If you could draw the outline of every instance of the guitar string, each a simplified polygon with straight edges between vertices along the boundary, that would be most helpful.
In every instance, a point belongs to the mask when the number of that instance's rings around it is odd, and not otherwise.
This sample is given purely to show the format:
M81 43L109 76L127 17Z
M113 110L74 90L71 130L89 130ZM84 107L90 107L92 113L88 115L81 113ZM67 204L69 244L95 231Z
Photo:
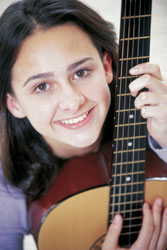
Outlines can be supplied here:
M120 80L116 82L120 85L118 86L119 94L119 100L117 109L120 110L121 106L121 104L122 82L124 80L120 79ZM118 170L117 163L114 167L114 175L115 173L114 184L117 182L117 177L119 173L117 173L117 168ZM123 75L123 61L121 61L121 66L119 70L120 72L120 77L124 76ZM116 191L117 187L115 185L114 189L113 198L113 202L115 205L115 199L116 195L114 194L118 193ZM119 158L117 152L115 155L115 163L121 162L121 160ZM121 52L121 56L123 59L124 43L124 39L121 45L120 45L122 50ZM116 143L116 152L120 151L119 150L119 140L117 140ZM118 112L117 117L117 124L120 124L120 112ZM119 125L117 128L117 137L115 138L119 138L120 130ZM123 36L122 38L125 38L125 27L123 27ZM112 206L112 210L114 216L115 213L115 206ZM122 15L125 15L126 11L126 10L124 7L124 13L122 13L123 11L121 11L121 16L122 18ZM119 194L118 196L118 201L117 203L120 204L120 196ZM116 212L120 211L120 208L118 204L118 209L117 207ZM123 10L123 2L122 0L122 5L121 10ZM119 193L120 195L120 187L119 189ZM121 42L121 37L120 38L120 44ZM122 23L122 19L121 18L121 23ZM121 32L120 31L120 36L121 36ZM124 25L126 24L124 23L122 24ZM116 183L117 184L119 183Z
M126 45L126 47L124 43L124 48L122 52L122 58L127 58L128 56L129 46L129 42L126 42L125 40ZM126 195L123 195L122 197L122 201L124 205L123 206L123 211L125 211L123 214L123 218L125 218L126 213L126 203L127 199ZM124 156L124 152L123 152L125 148L125 140L122 140L122 143L121 148L123 153L122 154L121 159L122 157L121 162L125 161ZM125 78L123 81L123 93L128 93L127 90L127 78ZM127 65L126 60L122 62L123 67L124 71L124 76L126 77L127 75ZM124 19L124 39L126 35L127 23L128 25L128 19ZM127 1L126 0L125 7L126 5L125 10L124 17L127 16L129 16L128 10L127 6L128 7ZM125 94L123 101L124 99L123 107L122 107L124 111L126 108L127 97ZM123 124L125 124L126 118L126 112L121 112L121 114L123 117L122 122L123 120ZM122 193L126 194L127 189L125 184L122 188ZM125 136L125 130L123 125L122 130L122 138L126 137ZM123 172L127 173L127 165L124 167L122 166L124 170ZM125 52L125 47L126 49L126 55ZM126 73L125 70L125 66L126 68ZM122 174L122 170L121 168L121 172ZM122 182L121 178L120 181L121 182ZM126 178L126 177L127 176L123 177ZM130 8L131 10L131 5Z
M124 195L122 196L120 196L121 201L120 204L119 211L123 210L124 211L126 211L125 206L126 208L126 196ZM125 141L123 139L121 142L121 162L125 161L124 160L124 145ZM127 79L123 79L122 82L123 82L122 87L123 85L123 89L122 93L127 93L126 91ZM126 95L123 97L122 98L124 102L122 102L123 106L124 107L120 107L124 110L126 109ZM124 52L125 52L125 47L127 51L126 52L128 51L128 47L124 45L124 47L122 49L122 58L125 58L126 56ZM120 117L121 115L123 119L121 119L123 123L124 124L125 124L125 116L126 116L125 112L120 112ZM127 19L124 19L124 39L126 34ZM124 126L123 126L121 130L121 138L123 138L125 137L125 133ZM120 186L120 193L126 193L126 186L125 184L124 188ZM125 5L124 17L127 16L127 2L126 0ZM124 71L124 65L126 62L127 61L122 61L122 65L123 71ZM124 167L121 165L121 174L123 171ZM122 175L120 175L120 183L122 183ZM121 209L121 203L123 203L123 209ZM125 71L123 76L127 76L127 73L126 75ZM125 218L125 212L123 214L123 218ZM126 40L125 42L122 43L126 43ZM124 192L121 192L122 191Z
M139 12L138 16L139 14L138 23L138 37L142 36L141 35L141 19L140 17L142 13L141 12L141 0L139 2ZM140 50L140 39L138 39L137 42L137 62L135 63L139 64ZM137 177L137 188L136 186L137 190L139 190L139 185L138 183L139 179L139 175L135 176ZM137 168L137 172L141 171L140 170L140 163L138 163L136 167ZM140 138L137 142L137 148L140 149ZM140 153L138 150L137 155L137 159L140 160L139 158L141 154ZM141 135L141 125L138 126L139 131L139 135ZM138 192L136 196L138 202L140 200L139 195L139 193ZM139 112L139 118L138 116L139 122L141 122L141 116ZM136 114L136 119L137 117L137 112L135 112ZM142 210L142 207L141 208Z
M134 198L133 192L134 190L133 191L134 184L133 186L134 180L134 174L131 175L131 180L130 180L132 184L131 186L130 207L130 212L129 229L129 243L131 243L132 223L132 211L133 207L132 202ZM133 149L130 161L132 161L132 165L131 164L132 172L133 174L134 172L134 164L133 162L135 161L134 157L135 151L135 139L133 139L132 148ZM133 18L133 25L130 26L132 27L131 34L132 32L132 37L135 37L136 27L136 18ZM135 127L136 119L136 114L134 110L133 115L134 124L131 128L130 126L130 129L133 129L133 138L135 138L135 131L136 125ZM132 40L131 43L131 58L135 58L134 57L134 40ZM133 11L132 15L135 16L137 15L136 10L136 4L137 6L136 0L135 1L135 3L133 0L134 5L133 7ZM129 103L130 108L134 102L134 101L130 94ZM130 62L130 68L134 66L134 60L132 59ZM134 108L134 103L133 106ZM130 116L130 111L129 114ZM131 83L131 80L130 81Z
M146 41L143 39L140 41L138 41L138 54L141 53L141 57L145 57L143 56L148 55L148 53L147 49L145 50L144 51ZM145 21L147 17L146 17L142 19L140 17L139 22L139 30L141 27L142 26L141 32L139 32L143 34L139 34L143 37L147 35L145 31ZM140 200L142 199L144 203L144 189L143 187L143 192L140 196L138 193L137 197L138 201L140 198ZM138 148L142 148L140 147L145 146L143 147L147 146L142 144L145 144L144 141L142 143L141 138L138 142ZM143 7L143 14L149 14L145 12L147 12L146 3L144 0ZM142 133L142 129L144 128L144 132L146 132L146 126L144 125L145 126L140 126L139 128L140 132L139 130L140 135ZM143 119L141 115L139 117L140 121L143 121ZM141 59L141 62L139 63L143 63L145 59ZM140 163L137 169L141 171L140 167ZM143 25L141 25L141 21L143 21ZM138 153L138 160L139 158L139 151ZM138 190L139 190L138 186L137 189ZM142 194L142 198L141 196ZM149 8L148 9L149 11ZM144 169L144 166L143 167Z
M127 45L127 50L126 71L126 76L130 75L129 74L129 62L128 58L131 57L130 52L130 40L128 40ZM128 25L128 38L132 37L131 36L131 29L132 27L131 20L134 21L130 18L127 19ZM131 102L131 97L129 94L126 99L126 104L127 102L125 109L128 108L129 111L131 106L130 104ZM133 13L132 12L132 1L130 1L129 11L128 16L131 17ZM127 78L126 83L126 93L129 93L129 81ZM126 114L127 122L129 125L129 113L130 111L126 112L125 112ZM127 128L127 132L129 138L130 136L130 124ZM129 160L132 161L129 158L129 153L127 153L126 156L126 162L129 162ZM126 179L127 181L128 173L128 163L126 166ZM129 184L129 182L127 183L126 181L125 189L125 193L127 193L127 184ZM129 244L131 240L131 235L129 234L128 243ZM128 225L128 231L131 232L129 224ZM126 145L126 150L128 150L128 142ZM126 197L126 204L127 202L127 195ZM125 209L128 210L128 208ZM126 136L125 134L124 136ZM127 204L126 205L127 207Z
M141 48L139 48L139 51L141 51L141 56L143 57L145 56L144 49L144 44L145 42L143 38L142 41L140 42L141 46ZM142 20L144 20L144 25L142 27L142 37L144 37L146 35L145 32L145 19L146 17L143 19ZM146 11L146 3L144 0L143 7L143 14L147 14ZM139 141L139 147L141 148L143 144L141 141L141 138ZM139 198L143 199L143 203L144 201L144 187L143 190L142 197ZM140 135L142 132L142 126L140 126ZM144 120L143 119L140 115L140 120ZM141 62L143 63L144 61L142 58ZM140 26L141 24L141 20L140 21ZM145 132L145 127L144 130ZM145 145L144 146L145 148Z

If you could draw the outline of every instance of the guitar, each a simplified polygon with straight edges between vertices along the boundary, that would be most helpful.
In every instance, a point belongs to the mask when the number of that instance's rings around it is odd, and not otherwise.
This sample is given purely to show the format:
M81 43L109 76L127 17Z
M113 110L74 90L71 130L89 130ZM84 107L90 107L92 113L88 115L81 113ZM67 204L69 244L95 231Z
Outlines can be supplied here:
M165 167L158 157L150 152L146 153L146 121L140 116L139 111L134 108L134 99L130 95L128 88L129 83L135 78L128 74L128 70L134 65L143 62L147 62L149 58L150 29L151 19L151 1L137 0L122 0L119 57L119 69L116 95L114 137L113 152L111 158L111 149L110 145L99 153L86 156L80 158L72 159L59 174L48 193L39 201L31 203L29 210L32 221L33 230L38 246L39 250L94 250L100 249L108 227L116 213L122 214L124 221L123 229L120 238L120 245L128 247L135 241L141 227L142 215L142 204L145 199L151 203L160 193L163 198L163 192L167 187ZM110 174L111 160L112 162L112 169ZM150 177L146 181L145 177Z

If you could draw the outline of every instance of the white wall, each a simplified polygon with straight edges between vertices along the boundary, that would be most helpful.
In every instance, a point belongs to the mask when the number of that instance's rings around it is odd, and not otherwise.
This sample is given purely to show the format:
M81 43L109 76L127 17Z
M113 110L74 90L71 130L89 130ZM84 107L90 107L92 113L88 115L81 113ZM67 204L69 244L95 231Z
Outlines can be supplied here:
M159 64L161 67L162 72L165 79L166 78L167 80L167 0L152 0L152 16L151 37L150 57L150 61L153 63ZM118 35L119 35L120 17L121 0L81 0L86 3L92 7L96 10L104 17L108 20L113 22Z
M151 39L151 43L150 58L151 62L160 64L162 72L165 78L167 79L167 0L153 0L152 18ZM109 21L112 21L115 25L115 29L119 35L120 13L121 0L81 0L85 3L89 5L99 12L103 17ZM11 3L15 1L13 0L0 0L0 15L6 7ZM26 240L25 249L30 250L34 250L35 248L30 236L30 238L26 238Z
M160 64L162 72L166 79L167 79L167 0L153 0L152 17L151 40L150 60L151 62ZM119 34L120 12L121 4L121 0L80 0L83 2L94 8L97 11L106 19L113 22L115 24L115 28L117 32L117 34ZM16 0L0 0L0 15L4 9L11 3L15 1Z

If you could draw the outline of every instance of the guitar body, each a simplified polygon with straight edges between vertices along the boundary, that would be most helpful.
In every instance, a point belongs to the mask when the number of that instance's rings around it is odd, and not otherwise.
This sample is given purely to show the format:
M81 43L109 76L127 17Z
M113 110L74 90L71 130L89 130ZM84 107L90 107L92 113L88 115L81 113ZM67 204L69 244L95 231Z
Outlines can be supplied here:
M107 230L108 210L109 199L108 199L110 190L108 186L104 186L86 191L72 197L56 205L50 212L47 216L47 218L41 226L40 232L38 238L38 245L40 250L76 250L101 249L96 246L101 246L103 238Z
M100 249L108 227L109 199L110 187L107 183L111 172L109 168L111 158L106 156L110 152L108 146L105 150L105 157L103 153L90 155L83 158L74 159L65 167L63 171L58 177L56 182L54 183L46 197L44 196L42 200L31 203L30 209L30 213L33 223L34 234L36 238L39 250L94 250ZM147 152L146 170L145 195L145 199L151 203L152 203L157 196L161 196L164 200L164 201L167 206L167 199L165 190L167 190L167 181L165 181L165 176L167 176L167 171L162 161L152 152ZM62 188L64 178L66 178L68 184L63 188L62 192L55 192L55 190L61 190ZM79 184L70 191L72 184L77 179L79 179ZM161 180L156 180L158 175ZM91 184L88 182L91 178Z
M38 238L38 245L40 250L94 250L101 249L102 243L107 230L109 199L108 200L110 189L108 186L104 186L87 191L74 196L56 205L51 210L47 216L47 219L42 223L40 231ZM167 185L167 181L161 180L149 180L145 182L146 194L146 201L152 202L159 195L164 198L165 204L167 206L167 199L166 195Z

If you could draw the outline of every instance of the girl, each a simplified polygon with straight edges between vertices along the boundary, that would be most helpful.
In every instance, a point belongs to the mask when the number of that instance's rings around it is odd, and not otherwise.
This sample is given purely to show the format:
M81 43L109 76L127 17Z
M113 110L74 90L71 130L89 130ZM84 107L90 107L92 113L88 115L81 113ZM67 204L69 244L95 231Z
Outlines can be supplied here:
M26 201L37 200L45 194L59 170L68 159L97 151L107 140L108 116L112 116L112 112L107 112L113 107L112 88L115 83L117 64L117 48L113 26L105 21L95 12L76 0L23 0L13 4L5 11L0 20L0 107L1 161L2 166L0 194L1 204L0 249L22 249L22 243L23 235L29 232L30 226L27 218ZM136 75L141 74L144 75L131 83L130 89L133 96L137 96L135 102L136 107L140 109L143 116L148 119L148 131L151 137L150 142L155 151L166 161L167 131L167 94L167 88L161 81L161 75L158 66L147 64L142 64L133 68L130 73ZM167 248L167 208L161 216L162 206L162 199L156 199L152 211L146 202L143 208L144 217L141 232L138 239L130 249L156 249L161 250ZM103 246L103 250L118 249L118 240L122 222L122 218L118 214L109 229ZM151 91L137 95L140 90L145 87Z

